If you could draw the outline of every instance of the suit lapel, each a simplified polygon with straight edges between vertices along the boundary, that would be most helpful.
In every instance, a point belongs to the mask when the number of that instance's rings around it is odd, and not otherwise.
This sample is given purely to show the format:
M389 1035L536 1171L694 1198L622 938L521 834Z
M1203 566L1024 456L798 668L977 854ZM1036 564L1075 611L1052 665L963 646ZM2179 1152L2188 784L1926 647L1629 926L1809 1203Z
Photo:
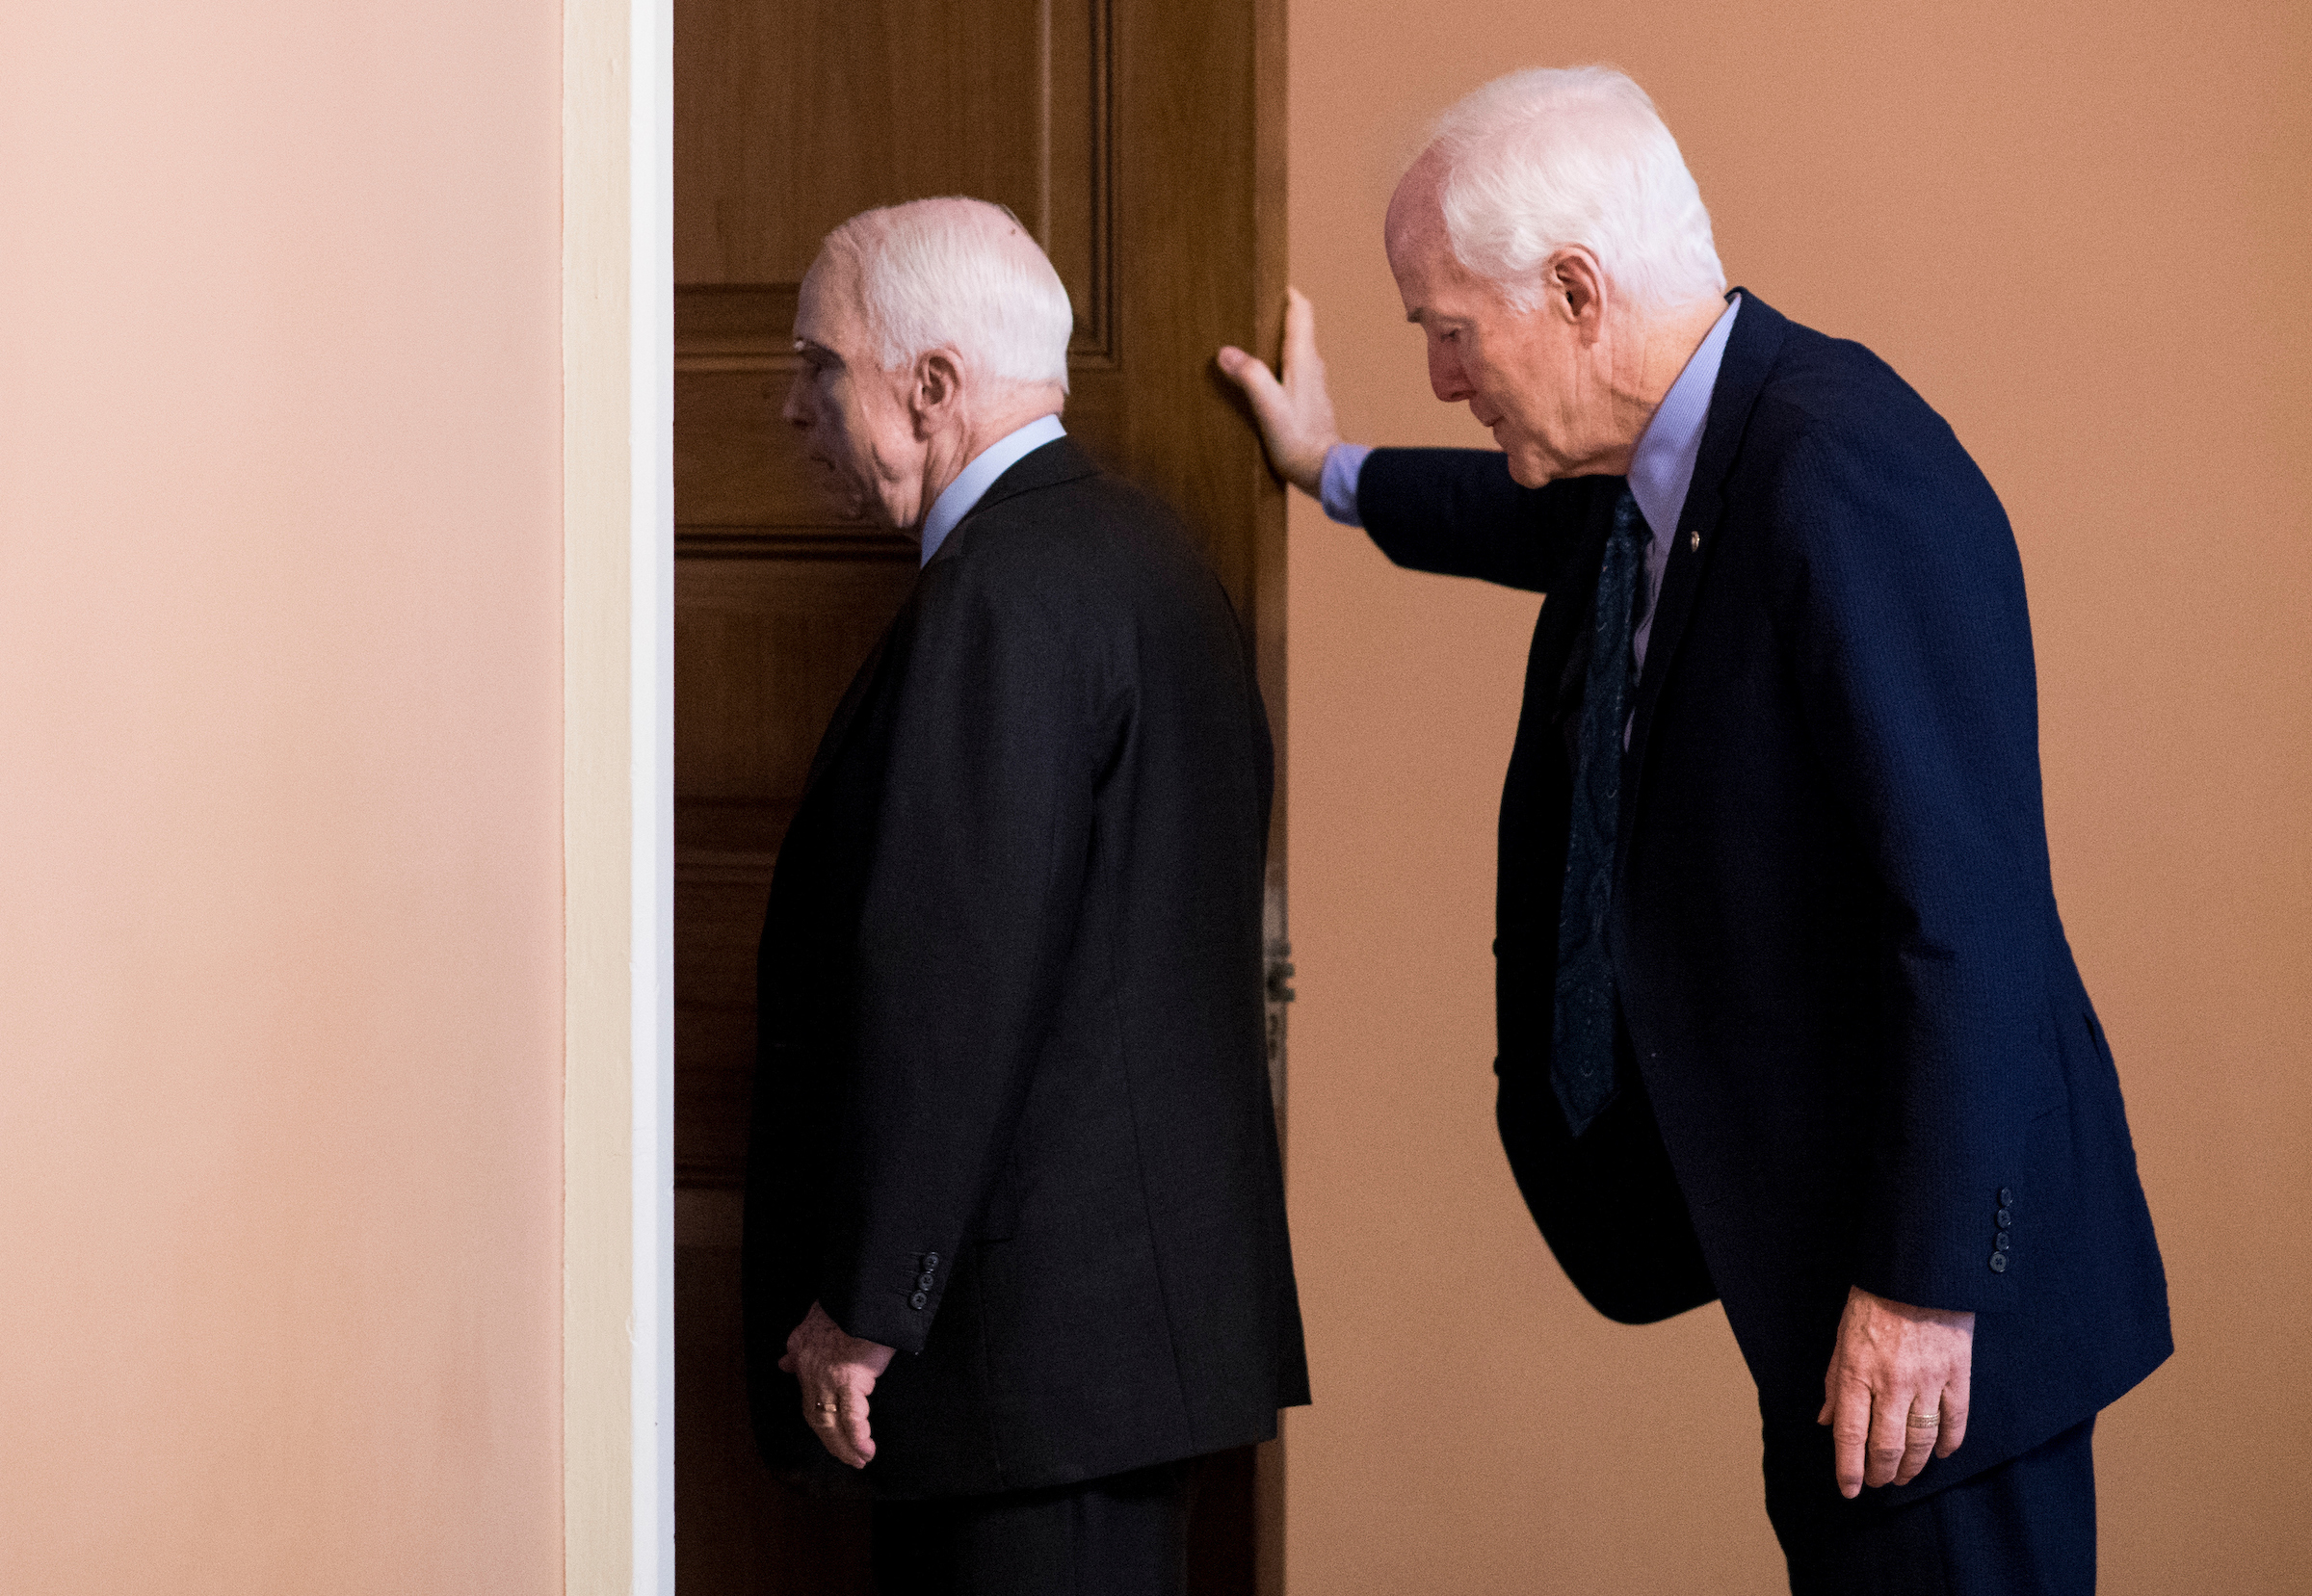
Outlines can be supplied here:
M1641 680L1622 791L1625 820L1641 781L1654 712L1672 665L1722 517L1724 483L1772 364L1782 344L1788 322L1747 290L1737 289L1744 299L1727 341L1687 498L1671 534L1668 562ZM1626 844L1627 824L1618 829Z
M936 564L959 555L962 536L981 512L1020 495L1094 475L1101 469L1065 434L1030 452L1002 473L950 533L929 564Z

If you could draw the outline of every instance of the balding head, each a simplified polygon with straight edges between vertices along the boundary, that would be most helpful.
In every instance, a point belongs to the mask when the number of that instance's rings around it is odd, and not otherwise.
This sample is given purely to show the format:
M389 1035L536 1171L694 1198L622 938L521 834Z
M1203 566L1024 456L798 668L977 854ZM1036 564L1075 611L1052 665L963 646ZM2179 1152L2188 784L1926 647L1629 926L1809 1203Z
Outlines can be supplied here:
M1579 246L1594 256L1625 306L1641 313L1672 310L1721 295L1725 286L1708 214L1676 144L1642 87L1607 65L1525 70L1491 82L1457 102L1438 121L1432 144L1407 173L1390 209L1390 226L1435 225L1462 265L1496 284L1516 308L1530 310L1540 299L1540 268L1558 249Z
M1529 487L1563 477L1623 471L1662 397L1720 313L1723 283L1705 211L1674 144L1642 90L1611 67L1521 72L1474 92L1441 118L1433 140L1401 180L1386 216L1385 249L1409 319L1424 329L1432 392L1444 403L1465 403L1506 451L1512 479Z
M949 347L959 354L968 377L994 383L1051 384L1067 391L1066 352L1075 318L1065 290L1042 250L1007 209L976 199L943 196L862 212L837 227L826 240L821 262L841 271L856 292L885 370L896 370L934 348Z
M1025 423L1061 411L1067 389L1066 353L1074 318L1066 292L1038 247L1007 210L978 200L941 197L861 213L830 232L800 293L794 334L799 363L782 413L805 437L805 452L830 472L830 484L849 514L870 514L894 528L918 528L938 495L981 451Z

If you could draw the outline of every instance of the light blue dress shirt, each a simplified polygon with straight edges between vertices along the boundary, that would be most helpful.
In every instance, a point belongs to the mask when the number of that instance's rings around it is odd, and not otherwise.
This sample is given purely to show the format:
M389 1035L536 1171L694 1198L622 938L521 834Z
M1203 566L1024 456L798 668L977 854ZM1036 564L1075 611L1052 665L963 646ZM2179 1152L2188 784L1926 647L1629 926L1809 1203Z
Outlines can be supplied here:
M1712 327L1664 398L1634 451L1626 481L1650 531L1644 553L1647 603L1633 635L1633 654L1642 669L1672 536L1689 489L1724 351L1741 301L1737 295ZM1361 526L1356 498L1358 480L1370 447L1343 443L1328 450L1321 473L1320 495L1327 516L1344 525Z
M920 563L928 563L952 531L1006 471L1028 454L1066 434L1058 415L1046 415L1019 428L982 451L937 497L922 527Z

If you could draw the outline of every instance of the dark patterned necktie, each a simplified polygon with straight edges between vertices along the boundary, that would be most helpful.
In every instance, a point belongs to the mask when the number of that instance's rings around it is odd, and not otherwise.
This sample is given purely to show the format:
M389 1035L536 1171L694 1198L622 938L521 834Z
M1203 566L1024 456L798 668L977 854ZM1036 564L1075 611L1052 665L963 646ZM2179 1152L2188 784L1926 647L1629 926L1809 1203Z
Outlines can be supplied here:
M1626 487L1616 503L1596 588L1591 646L1582 702L1559 936L1551 1080L1572 1134L1578 1138L1616 1094L1616 999L1605 933L1615 862L1624 729L1635 678L1632 640L1643 580L1643 550L1649 529Z

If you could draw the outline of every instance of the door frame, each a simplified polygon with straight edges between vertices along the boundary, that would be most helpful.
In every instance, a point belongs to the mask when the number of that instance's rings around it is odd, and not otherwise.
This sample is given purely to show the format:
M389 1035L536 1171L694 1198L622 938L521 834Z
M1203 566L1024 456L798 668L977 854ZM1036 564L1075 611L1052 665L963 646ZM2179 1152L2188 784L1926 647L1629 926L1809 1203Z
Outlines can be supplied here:
M563 1438L564 1591L588 1596L672 1596L674 1588L673 1036L673 0L563 0L562 207L565 996L564 1000ZM1284 0L1256 0L1257 198L1270 249L1261 263L1260 344L1274 346L1284 262ZM1279 743L1283 729L1284 518L1277 504L1259 558L1254 616ZM1282 1589L1281 1437L1259 1452L1256 1583L1265 1593ZM1283 791L1273 823L1271 963L1282 962ZM1281 1097L1281 1047L1273 1086Z
M670 1596L673 1589L672 1001L672 0L563 0L563 353L565 1033L564 1036L563 1403L564 1590L588 1596Z

